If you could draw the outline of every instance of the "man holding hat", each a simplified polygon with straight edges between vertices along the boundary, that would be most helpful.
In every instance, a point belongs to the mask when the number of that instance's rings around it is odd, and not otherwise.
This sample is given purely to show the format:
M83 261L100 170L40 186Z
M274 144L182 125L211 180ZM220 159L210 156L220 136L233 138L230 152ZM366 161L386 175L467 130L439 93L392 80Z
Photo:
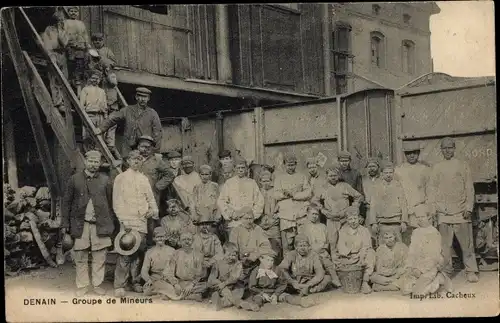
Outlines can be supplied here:
M91 48L89 36L85 24L79 18L79 6L71 6L66 8L68 9L69 19L64 20L64 28L68 36L68 67L70 76L72 79L75 86L79 92L84 81L85 75L84 76L87 51Z
M341 151L338 155L338 162L340 167L342 179L357 191L361 193L363 192L362 177L358 170L351 168L351 164L352 158L351 154L347 151Z
M130 167L125 172L118 174L115 179L113 191L113 208L117 216L121 226L121 231L115 239L115 248L119 254L115 269L115 276L114 285L116 298L125 296L125 288L131 276L133 287L135 292L142 292L141 277L140 273L142 260L146 246L147 222L149 218L158 219L158 207L149 180L144 174L139 171L141 164L144 159L138 150L134 150L129 153L127 161ZM121 250L120 245L120 240L124 235L129 233L133 234L135 243L134 248L127 250Z
M79 96L80 104L88 115L95 127L99 127L107 116L107 102L106 95L103 89L98 86L102 76L102 72L98 70L93 70L89 72L89 78L88 83L81 91ZM85 126L83 128L83 140L86 150L94 149L92 140ZM104 141L108 141L106 135Z
M91 37L91 40L95 49L96 49L98 53L101 58L101 60L106 69L111 69L116 63L115 55L114 54L110 48L104 45L104 36L102 33L98 32L94 32Z
M470 169L467 163L455 158L455 151L456 147L454 139L447 137L442 139L440 146L444 160L434 165L430 175L428 197L429 205L432 211L436 214L440 233L442 237L443 249L445 264L444 271L449 274L453 273L452 259L451 255L453 238L455 235L461 247L465 267L467 280L472 283L478 282L478 268L476 260L473 240L472 215L475 199L473 182Z
M124 128L124 135L125 143L122 148L122 155L126 155L136 143L138 138L143 135L151 136L157 144L155 151L159 148L159 143L161 143L162 135L162 128L160 119L157 112L148 106L151 92L148 88L140 87L136 89L136 104L125 107L120 110L113 113L105 120L103 122L97 130L97 134L103 133L113 126L123 122Z
M159 209L161 193L164 190L173 182L174 178L173 174L171 173L167 164L163 160L160 154L154 154L153 150L155 145L154 139L149 136L142 136L138 138L137 145L137 149L143 158L143 161L139 167L139 171L146 175L149 181L157 204ZM152 233L156 224L154 220L150 218L148 221L148 238L147 236L148 245L152 245L153 241Z
M416 215L426 211L426 190L430 168L419 161L420 149L418 142L403 142L403 150L407 161L395 169L395 176L399 181L401 183L408 206L409 221L407 230L403 234L403 241L406 245L410 245L411 235L414 229L418 227L418 224L416 220Z
M90 151L85 154L85 169L71 176L66 186L65 193L62 200L62 229L75 240L73 248L76 267L76 274L77 296L81 297L87 293L91 284L96 293L103 295L107 292L101 286L104 279L107 248L112 245L110 237L114 230L114 217L112 207L112 183L107 175L98 172L101 162L101 153L97 151ZM91 270L89 270L89 254L91 254Z
M65 77L68 78L68 70L66 53L66 49L69 40L66 32L64 28L64 15L57 10L52 17L50 25L46 27L45 31L41 35L44 47L55 62ZM62 84L51 70L49 73L49 79L52 98L55 108L62 108L63 104L63 93Z

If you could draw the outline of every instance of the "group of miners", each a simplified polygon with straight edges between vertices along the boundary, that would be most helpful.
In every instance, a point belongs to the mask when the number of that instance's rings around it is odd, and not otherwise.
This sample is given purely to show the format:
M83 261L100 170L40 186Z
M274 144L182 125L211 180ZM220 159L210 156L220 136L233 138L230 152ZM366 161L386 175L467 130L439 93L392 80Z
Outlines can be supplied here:
M435 292L440 288L451 291L452 243L456 236L462 251L467 281L478 282L478 268L474 252L471 219L474 203L474 189L469 166L454 157L455 143L451 137L441 140L442 161L432 166L419 161L420 147L407 143L404 148L406 162L398 166L376 158L367 158L365 177L351 167L351 155L345 151L339 152L337 161L323 170L317 158L309 158L306 162L307 174L297 171L298 158L287 152L283 159L283 171L274 171L274 167L262 167L261 171L250 176L248 161L227 151L219 153L220 166L215 169L206 164L197 166L192 156L183 156L177 151L170 151L164 156L157 153L162 145L162 127L157 112L148 106L151 91L143 87L136 89L136 105L121 107L118 100L116 75L112 73L114 59L112 51L104 45L103 34L92 34L90 45L85 26L78 18L78 7L69 7L69 20L57 13L53 22L43 33L44 44L60 68L71 75L82 106L117 159L124 158L124 171L113 178L100 171L103 158L84 132L85 169L74 174L67 183L62 203L62 229L74 239L72 250L76 268L77 296L83 296L92 288L96 294L107 294L103 287L106 257L111 248L118 254L114 275L114 295L123 298L128 290L173 300L187 299L200 301L209 296L218 309L233 306L256 311L265 303L285 302L306 307L312 305L306 295L353 283L347 277L350 272L361 272L360 292L393 291L423 295ZM61 106L63 97L58 79L51 77L51 88L55 106ZM117 124L124 125L124 144L119 153L113 138Z
M128 290L173 300L187 299L200 301L209 296L218 309L233 306L256 311L265 303L285 302L306 307L313 305L307 295L353 283L344 274L354 271L362 271L361 292L400 291L404 294L426 295L441 289L451 291L453 237L457 238L462 251L467 281L478 282L478 268L473 248L471 215L473 210L474 192L469 166L454 157L455 143L451 137L441 140L442 161L432 166L419 161L420 147L410 144L404 146L406 162L396 167L390 162L369 157L366 164L366 177L351 167L351 155L345 151L339 152L337 160L321 172L317 157L306 160L307 175L297 171L297 156L287 153L283 157L283 171L274 171L273 167L264 167L250 179L247 161L224 150L219 156L220 166L214 170L208 165L195 166L193 158L174 151L168 153L165 160L154 152L155 140L150 136L141 136L126 156L128 168L113 179L99 171L102 159L101 153L92 149L86 153L86 169L73 175L67 185L62 212L64 230L74 238L73 252L76 265L77 296L85 295L92 288L98 295L107 293L102 287L106 255L111 247L118 255L114 276L114 295L123 298ZM112 242L116 222L119 232Z

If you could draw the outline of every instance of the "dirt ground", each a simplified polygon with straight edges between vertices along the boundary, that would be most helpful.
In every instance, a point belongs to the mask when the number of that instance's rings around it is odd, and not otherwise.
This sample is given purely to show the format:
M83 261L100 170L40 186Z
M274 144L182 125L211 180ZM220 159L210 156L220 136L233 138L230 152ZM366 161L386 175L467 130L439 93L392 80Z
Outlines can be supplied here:
M474 298L448 298L444 292L440 294L443 298L419 300L403 296L396 292L373 293L368 295L358 294L346 294L339 290L333 290L309 296L317 304L313 307L305 309L287 304L265 305L260 312L249 312L233 308L215 311L214 306L207 301L199 303L189 301L175 302L154 298L151 304L119 304L120 300L113 297L112 283L108 277L104 286L108 291L107 296L87 295L81 299L92 300L100 300L104 304L90 305L76 305L71 303L75 297L74 268L70 263L58 268L45 268L22 274L16 277L5 277L7 321L54 321L125 320L204 320L251 319L288 319L366 317L411 317L444 316L488 316L497 314L499 306L498 272L481 272L479 284L466 284L464 272L459 272L453 279L455 293L474 294ZM24 298L55 298L58 305L24 305ZM146 299L142 295L131 292L126 296L136 299ZM110 302L114 299L118 302L114 305L106 305L106 301Z

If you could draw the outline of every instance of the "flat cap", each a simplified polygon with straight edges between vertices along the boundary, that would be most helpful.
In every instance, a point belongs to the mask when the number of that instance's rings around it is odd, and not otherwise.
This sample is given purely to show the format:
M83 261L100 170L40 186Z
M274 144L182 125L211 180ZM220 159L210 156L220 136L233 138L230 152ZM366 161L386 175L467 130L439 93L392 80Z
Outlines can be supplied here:
M137 140L137 144L138 144L142 141L148 141L152 143L154 145L155 145L155 141L151 136L147 135L142 135L144 136L140 136Z
M406 141L408 142L403 142L403 150L404 152L415 151L420 151L421 149L420 145L418 142L412 141Z
M210 165L204 164L199 167L200 172L203 171L213 172L212 171L212 167Z
M390 161L384 161L381 166L382 171L384 169L393 169L395 168L394 164Z
M91 150L85 153L85 158L92 157L101 158L102 156L101 152L96 150Z
M182 157L181 153L175 150L170 150L172 151L168 151L164 153L168 159L178 158L182 158Z
M295 163L297 162L297 156L296 158L295 154L289 152L285 154L283 158L284 163L290 162Z
M136 88L136 94L141 94L150 95L152 92L148 89L144 87L140 87Z
M219 156L219 160L220 159L227 157L231 157L231 152L228 150L222 150L224 151L220 152L218 156Z
M306 166L310 165L311 164L319 165L318 164L318 159L315 157L311 157L307 158L306 162Z
M446 147L454 147L455 145L455 140L453 138L449 137L446 137L441 140L440 145L441 148Z
M266 178L268 179L272 179L272 174L271 172L267 170L264 170L260 172L260 179Z
M190 163L194 164L194 162L192 156L187 155L182 157L182 162L180 163L184 164L188 164Z
M240 165L241 164L245 164L243 165L248 166L248 163L247 162L243 157L239 156L235 159L234 164L234 166Z
M301 234L296 235L294 239L294 244L298 244L300 242L308 242L306 243L310 244L309 238L305 235L301 233Z
M103 39L104 37L103 33L99 32L95 32L93 33L92 34L91 38L92 40L97 39Z
M347 151L340 151L338 155L338 159L344 158L348 158L350 159L352 158L351 153L350 153Z
M378 158L374 157L371 157L367 159L366 166L367 168L370 164L374 164L378 166L379 167L380 167L380 163Z

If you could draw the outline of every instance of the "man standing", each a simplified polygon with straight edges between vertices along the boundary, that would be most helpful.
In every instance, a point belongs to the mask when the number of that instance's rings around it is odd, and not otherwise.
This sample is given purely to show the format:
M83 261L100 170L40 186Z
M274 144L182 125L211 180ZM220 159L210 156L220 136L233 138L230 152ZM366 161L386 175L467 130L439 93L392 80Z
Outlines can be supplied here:
M141 268L142 260L146 247L147 221L148 218L158 219L158 209L150 183L147 177L139 171L139 170L144 159L137 150L132 150L128 156L128 160L129 168L124 172L118 175L115 180L113 190L113 208L117 216L121 226L122 231L130 232L132 230L137 231L141 237L140 247L134 254L125 256L120 255L117 260L115 271L114 285L116 298L124 296L129 277L131 277L133 288L135 292L142 293L141 274Z
M85 170L70 176L62 202L62 228L74 238L74 255L76 266L76 273L77 297L85 296L91 283L95 292L100 295L107 294L101 286L104 279L107 248L112 244L110 236L114 230L112 203L112 184L108 176L98 172L101 162L101 153L93 150L85 153ZM91 279L89 273L89 254L91 254Z
M126 155L136 143L138 138L143 135L151 136L156 143L161 143L162 135L162 128L159 116L156 111L148 106L151 92L148 88L140 87L136 89L136 97L137 104L125 107L120 110L113 113L105 120L103 122L97 130L97 135L105 132L110 128L119 123L124 123L124 135L125 143L122 148L121 154ZM159 145L155 147L155 152L159 147Z
M185 207L190 207L192 203L193 197L194 187L202 183L199 173L194 170L194 162L191 156L183 156L181 164L184 173L174 178L174 185L176 186L177 192Z
M230 151L228 150L223 150L223 151L219 153L219 168L217 172L214 172L214 181L221 185L228 179L234 175L234 162Z
M372 198L376 192L376 188L380 181L380 167L379 160L376 158L370 157L372 158L368 158L366 166L367 171L367 175L362 177L362 186L364 191L359 193L361 193L364 195L364 200L361 206L360 214L364 222L367 218L370 211L371 201Z
M426 188L430 171L430 168L419 161L420 149L418 143L410 142L405 142L403 145L403 149L407 162L395 168L395 176L399 181L402 187L407 202L408 212L408 229L402 234L403 242L408 246L410 243L412 231L419 226L416 220L416 215L426 211Z
M450 136L442 139L440 146L444 159L432 167L428 188L429 192L428 197L429 205L436 215L439 227L439 231L442 237L442 246L445 264L444 271L449 274L453 273L452 258L452 246L453 238L455 235L461 247L466 273L467 281L473 283L478 282L478 268L474 250L472 224L471 220L474 203L474 189L470 169L466 163L455 158L455 142Z
M57 11L52 17L51 23L41 35L44 47L46 48L49 54L66 78L68 78L68 70L66 52L66 48L68 44L68 37L64 27L64 18L61 12ZM54 106L59 109L63 110L63 86L56 75L51 70L49 73L49 79L52 98Z
M146 175L150 183L155 199L156 203L159 209L161 193L174 181L174 176L167 165L159 154L154 154L153 149L155 145L154 139L149 136L141 136L138 140L137 145L137 149L144 159L139 168L139 171ZM152 233L157 223L151 218L147 220L148 227L147 242L148 246L153 246L153 237Z
M352 158L350 153L347 151L341 151L338 156L338 160L340 167L342 180L349 184L353 188L357 191L361 193L363 192L362 177L358 170L351 168L351 162Z
M313 158L308 158L306 162L306 166L308 170L308 183L312 190L312 195L311 197L319 195L327 184L326 177L325 179L322 175L321 177L318 170L319 167L317 158L311 157Z

